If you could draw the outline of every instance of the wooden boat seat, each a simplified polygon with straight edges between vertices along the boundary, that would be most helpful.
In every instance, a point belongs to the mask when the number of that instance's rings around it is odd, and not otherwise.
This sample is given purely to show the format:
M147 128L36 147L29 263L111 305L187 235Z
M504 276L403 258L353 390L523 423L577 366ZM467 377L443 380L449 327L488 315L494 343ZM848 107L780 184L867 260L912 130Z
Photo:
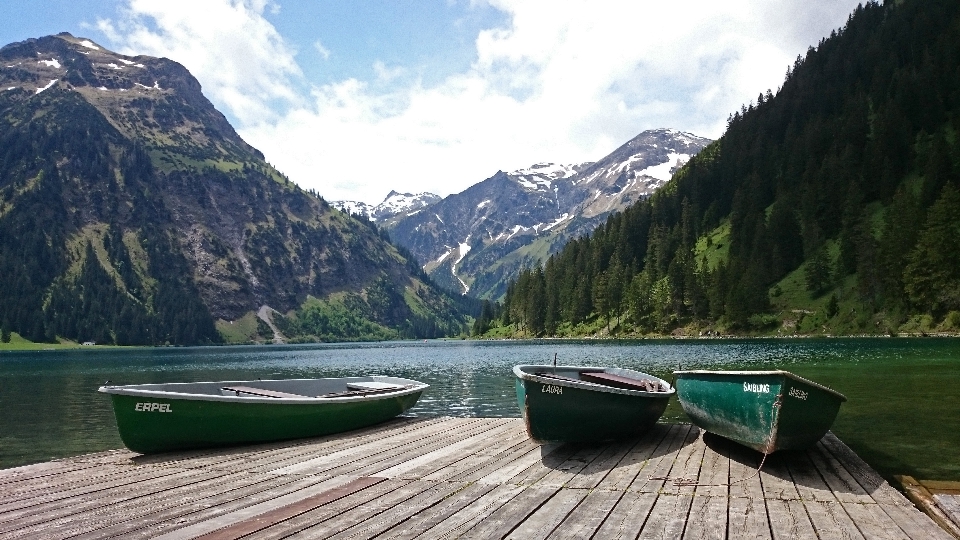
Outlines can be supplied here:
M312 397L289 393L256 388L245 386L230 386L228 387L222 387L222 390L233 392L238 396L244 395L261 397L282 398L293 398L302 399Z
M348 390L344 391L325 394L318 396L320 398L326 398L345 397L363 395L372 395L393 392L407 388L406 386L392 385L374 388L360 388L359 385L355 385L347 384Z
M658 382L645 379L635 379L602 372L582 372L580 375L582 380L619 388L644 391L649 392L660 392L664 391Z
M556 374L545 372L538 372L534 375L541 377L566 381L573 382L581 382L583 380Z

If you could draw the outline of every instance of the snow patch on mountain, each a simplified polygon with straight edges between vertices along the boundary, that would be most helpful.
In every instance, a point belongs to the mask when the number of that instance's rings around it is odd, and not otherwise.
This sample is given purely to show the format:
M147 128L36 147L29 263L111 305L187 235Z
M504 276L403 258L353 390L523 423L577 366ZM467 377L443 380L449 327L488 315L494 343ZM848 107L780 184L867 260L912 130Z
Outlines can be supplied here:
M459 244L459 257L455 263L455 264L459 264L463 259L470 251L471 247L469 243L470 237L469 234L464 241Z
M79 46L80 45L87 48L95 50L100 50L100 47L99 47L92 42L88 40L83 40L79 42Z
M331 201L332 205L340 210L363 215L372 221L383 221L402 214L412 215L442 199L437 195L426 192L413 194L409 193L399 193L392 190L380 204L374 205L356 201Z
M681 154L672 152L668 156L668 160L663 163L645 168L637 173L638 176L648 176L659 180L666 181L670 180L673 172L678 169L692 157L688 154Z
M536 176L545 177L553 180L571 177L578 173L577 168L586 164L573 165L573 164L538 163L527 168L508 173L512 176Z
M439 264L443 262L445 260L452 254L454 250L453 248L450 248L436 260L436 263Z
M62 67L61 66L60 62L56 59L53 59L49 60L42 60L38 61L38 64L43 64L49 67L51 67L59 69Z
M59 79L53 79L45 86L36 90L36 94L35 95L40 93L52 87Z

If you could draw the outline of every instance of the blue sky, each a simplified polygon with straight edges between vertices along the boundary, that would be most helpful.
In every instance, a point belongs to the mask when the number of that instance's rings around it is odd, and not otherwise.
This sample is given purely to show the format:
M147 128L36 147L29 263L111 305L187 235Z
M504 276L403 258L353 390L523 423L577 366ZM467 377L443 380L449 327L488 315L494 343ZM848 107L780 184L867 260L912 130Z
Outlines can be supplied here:
M767 89L777 90L792 59L845 22L856 0L677 0L673 2L470 0L466 1L102 0L47 1L40 7L32 3L1 0L0 44L66 31L122 53L169 57L183 64L200 80L206 94L245 138L302 187L316 189L329 200L350 199L376 204L390 191L456 193L500 170L515 170L539 162L574 163L599 159L646 128L670 127L713 138L720 137L728 115Z

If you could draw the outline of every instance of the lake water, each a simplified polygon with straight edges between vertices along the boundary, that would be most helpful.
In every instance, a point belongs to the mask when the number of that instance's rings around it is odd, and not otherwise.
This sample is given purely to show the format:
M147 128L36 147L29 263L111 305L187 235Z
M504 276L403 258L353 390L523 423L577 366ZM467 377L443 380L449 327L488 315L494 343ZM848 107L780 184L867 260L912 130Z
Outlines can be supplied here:
M680 365L684 369L785 369L840 391L848 397L832 430L883 475L908 474L923 479L960 480L960 340L879 338L875 339L593 341L472 342L468 341L406 342L335 345L77 350L0 353L0 468L121 447L109 398L95 390L108 379L115 384L347 376L365 374L388 374L420 380L432 386L409 413L418 416L518 416L511 366L526 363L551 363L556 353L559 363L630 367L671 380L670 373ZM663 422L687 421L676 400L672 400Z

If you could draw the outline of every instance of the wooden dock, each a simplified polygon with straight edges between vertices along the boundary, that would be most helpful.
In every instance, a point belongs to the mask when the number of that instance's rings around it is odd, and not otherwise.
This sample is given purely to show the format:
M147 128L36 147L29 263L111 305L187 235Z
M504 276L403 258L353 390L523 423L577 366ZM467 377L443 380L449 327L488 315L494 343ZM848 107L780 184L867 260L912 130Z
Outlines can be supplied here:
M380 426L336 436L248 447L147 456L116 450L0 471L0 538L256 538L572 538L943 539L952 538L830 433L811 451L771 456L758 474L759 454L687 425L660 425L642 439L603 445L536 445L527 438L521 420L512 418L399 419Z

